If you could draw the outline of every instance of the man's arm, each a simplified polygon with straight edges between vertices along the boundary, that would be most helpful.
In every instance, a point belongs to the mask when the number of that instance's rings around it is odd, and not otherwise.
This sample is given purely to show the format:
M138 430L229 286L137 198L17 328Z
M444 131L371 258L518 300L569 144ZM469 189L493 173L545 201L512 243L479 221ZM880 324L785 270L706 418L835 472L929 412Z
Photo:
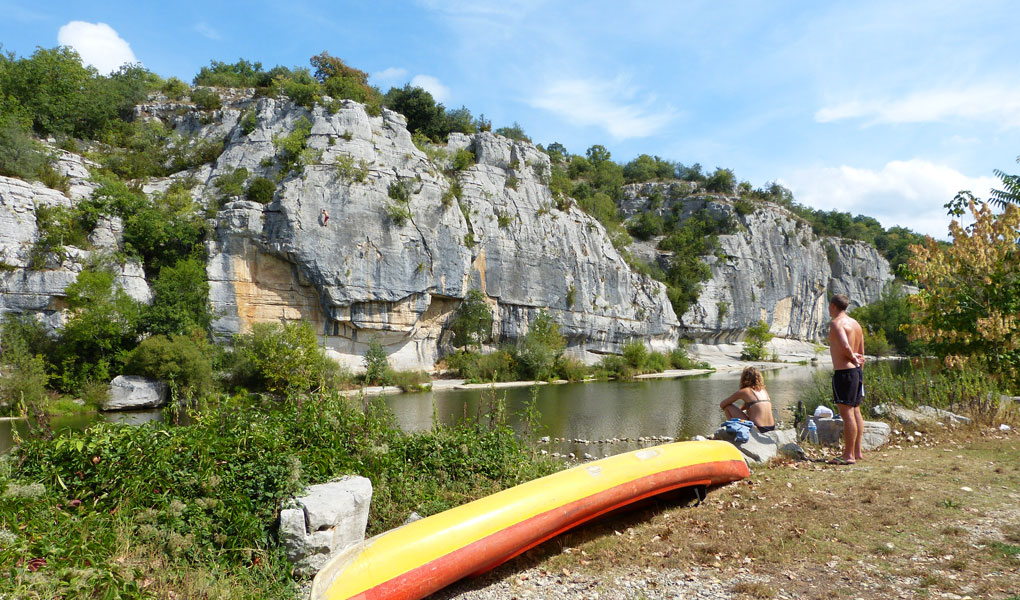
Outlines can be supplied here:
M834 334L836 347L843 357L851 362L856 366L861 365L855 354L848 337L844 328L835 322L830 322L830 339L832 339Z

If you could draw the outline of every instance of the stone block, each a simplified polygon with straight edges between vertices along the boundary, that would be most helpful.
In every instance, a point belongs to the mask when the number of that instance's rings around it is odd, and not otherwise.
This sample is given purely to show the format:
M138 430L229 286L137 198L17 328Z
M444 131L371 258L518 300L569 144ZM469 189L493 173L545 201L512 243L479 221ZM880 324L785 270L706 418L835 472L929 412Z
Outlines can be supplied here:
M312 576L333 556L345 548L362 541L364 538L372 492L371 482L366 477L348 476L339 480L309 487L304 495L294 499L293 504L280 512L279 536L289 559L294 566L295 572L303 576Z
M866 451L874 450L888 442L891 432L891 428L887 423L875 421L865 421L862 442L862 449ZM819 444L829 446L839 446L843 438L843 419L836 418L832 419L817 419Z

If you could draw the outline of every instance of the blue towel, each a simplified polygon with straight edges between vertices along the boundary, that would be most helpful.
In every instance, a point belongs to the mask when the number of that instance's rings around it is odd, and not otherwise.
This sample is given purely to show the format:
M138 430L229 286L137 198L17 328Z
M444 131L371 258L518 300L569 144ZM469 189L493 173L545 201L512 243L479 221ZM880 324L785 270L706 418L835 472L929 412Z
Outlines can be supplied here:
M737 443L744 443L748 441L750 436L750 430L754 426L753 422L736 418L731 418L724 422L723 425L727 432L734 434L734 441Z

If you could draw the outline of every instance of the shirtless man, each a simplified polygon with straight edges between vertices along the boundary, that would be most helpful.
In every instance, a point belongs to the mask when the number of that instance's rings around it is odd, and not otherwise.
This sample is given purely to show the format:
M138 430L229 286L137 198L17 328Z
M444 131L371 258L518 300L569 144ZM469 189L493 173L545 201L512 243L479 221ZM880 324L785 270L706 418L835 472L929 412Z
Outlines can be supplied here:
M842 294L836 294L831 298L828 308L831 318L829 336L830 354L834 370L832 384L834 399L844 424L844 450L841 458L834 461L841 464L852 464L862 458L863 420L860 409L860 404L863 399L863 375L862 366L864 362L863 332L860 324L846 313L850 302L848 297Z

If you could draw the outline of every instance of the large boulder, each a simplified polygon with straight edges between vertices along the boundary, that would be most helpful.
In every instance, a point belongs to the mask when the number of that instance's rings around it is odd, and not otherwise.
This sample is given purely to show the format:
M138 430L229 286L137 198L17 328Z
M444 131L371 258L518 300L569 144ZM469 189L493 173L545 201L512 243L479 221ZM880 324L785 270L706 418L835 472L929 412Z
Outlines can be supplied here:
M803 450L796 442L796 434L793 429L779 430L763 433L753 428L749 431L749 438L746 442L738 443L734 438L734 434L727 431L725 427L721 427L713 434L712 439L728 441L738 448L745 458L749 465L755 465L766 464L778 455L796 459L802 459L806 456Z
M872 409L873 414L880 416L909 427L921 428L939 423L944 423L955 425L971 423L970 418L944 410L928 406L919 406L916 410L893 404L886 403L877 406Z
M309 487L305 495L294 499L293 505L280 511L279 537L296 574L307 577L313 576L328 560L342 550L364 539L372 493L372 484L366 477L348 476L339 480Z
M891 428L887 423L875 421L865 421L862 442L862 449L866 451L874 450L887 443L891 434ZM819 444L828 446L838 446L843 438L843 420L839 418L817 420Z
M167 403L168 389L166 383L135 376L118 376L110 384L110 392L106 401L102 404L101 411L132 410L162 407Z

